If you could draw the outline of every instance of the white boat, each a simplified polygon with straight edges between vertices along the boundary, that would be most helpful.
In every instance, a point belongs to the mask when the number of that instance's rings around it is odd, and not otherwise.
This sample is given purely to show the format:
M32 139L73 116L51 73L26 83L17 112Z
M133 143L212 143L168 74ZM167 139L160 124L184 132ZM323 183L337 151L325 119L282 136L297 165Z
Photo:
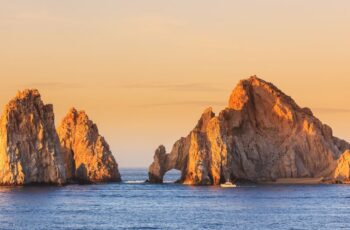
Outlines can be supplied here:
M233 188L237 187L237 185L230 182L227 182L224 184L219 185L223 188Z

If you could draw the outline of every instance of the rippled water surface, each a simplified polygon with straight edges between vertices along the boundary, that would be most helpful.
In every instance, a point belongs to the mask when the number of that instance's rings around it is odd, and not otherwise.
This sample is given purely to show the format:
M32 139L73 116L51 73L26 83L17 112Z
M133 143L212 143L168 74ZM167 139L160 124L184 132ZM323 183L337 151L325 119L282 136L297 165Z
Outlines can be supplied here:
M343 229L350 229L350 186L336 185L296 186L244 186L233 189L222 189L218 187L193 187L174 184L152 185L141 183L147 176L146 169L121 169L124 183L116 184L90 185L84 186L76 185L61 187L0 188L0 229L145 229ZM174 181L178 175L173 172L167 175L167 180Z

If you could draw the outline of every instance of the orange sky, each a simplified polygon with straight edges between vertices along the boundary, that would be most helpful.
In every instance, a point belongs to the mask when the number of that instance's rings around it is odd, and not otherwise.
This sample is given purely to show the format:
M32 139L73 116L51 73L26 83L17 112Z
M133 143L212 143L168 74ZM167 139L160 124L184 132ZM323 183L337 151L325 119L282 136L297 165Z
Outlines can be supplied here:
M217 113L225 107L229 94L239 79L255 75L273 83L296 100L302 106L309 106L323 122L332 126L337 136L350 140L350 57L350 1L346 0L297 0L293 1L277 0L243 0L239 1L183 0L172 1L156 0L123 1L111 0L92 1L88 0L32 1L0 1L0 102L3 106L20 88L39 88L45 102L55 104L56 122L60 121L71 106L85 110L98 125L102 134L110 144L121 167L149 166L154 151L159 144L165 144L168 149L181 136L186 135L195 125L202 111L212 105Z

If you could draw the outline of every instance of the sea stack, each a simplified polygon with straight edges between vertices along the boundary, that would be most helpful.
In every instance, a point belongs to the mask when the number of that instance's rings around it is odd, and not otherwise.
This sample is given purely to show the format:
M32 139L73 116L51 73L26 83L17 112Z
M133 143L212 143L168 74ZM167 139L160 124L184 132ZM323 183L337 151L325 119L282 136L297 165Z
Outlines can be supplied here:
M63 184L66 180L65 172L61 155L59 139L55 129L53 107L51 104L45 105L42 100L38 90L25 90L21 92L7 104L1 117L0 126L0 185L16 185L39 184Z
M215 116L211 108L205 110L197 125L187 137L182 138L175 143L171 152L167 153L163 146L158 148L154 157L154 161L149 169L149 182L154 183L162 183L164 174L171 169L181 170L181 182L185 184L198 185L217 185L227 181L246 180L259 183L271 182L285 178L323 178L324 182L334 183L338 182L343 183L349 181L350 149L350 144L333 136L332 129L315 117L309 108L302 108L290 97L286 95L272 84L254 76L248 79L240 81L230 96L228 107Z
M66 172L68 181L77 181L82 183L101 182L117 182L122 179L118 170L118 165L110 150L109 146L103 137L99 133L97 126L92 122L84 111L78 111L73 107L62 121L58 129L58 132L64 158Z

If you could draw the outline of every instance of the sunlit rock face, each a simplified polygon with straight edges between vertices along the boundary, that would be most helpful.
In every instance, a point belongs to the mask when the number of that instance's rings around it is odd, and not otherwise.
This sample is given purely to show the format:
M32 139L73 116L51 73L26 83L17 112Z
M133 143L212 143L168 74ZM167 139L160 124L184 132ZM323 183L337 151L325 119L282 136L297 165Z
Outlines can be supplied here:
M156 152L153 163L149 169L149 181L155 183L161 183L164 175L168 170L177 169L182 171L181 182L185 184L202 185L216 185L226 181L247 180L254 182L269 182L282 178L314 178L323 177L326 182L345 182L349 180L350 147L348 143L333 136L331 128L314 117L310 109L299 107L292 98L286 95L273 85L254 76L248 79L240 81L232 93L229 100L229 106L216 117L210 108L205 111L194 130L186 137L176 142L171 152L167 155L164 147L160 147Z
M68 181L76 181L85 183L94 182L116 182L121 180L121 179L118 169L118 165L110 150L109 146L103 137L99 133L97 126L90 120L85 112L72 108L63 120L58 130L59 137L60 139L67 177Z
M60 145L58 136L55 129L54 120L53 106L44 104L38 91L36 90L25 90L21 92L6 105L0 121L0 185L7 185L46 184L63 184L66 180L65 172L60 152Z

